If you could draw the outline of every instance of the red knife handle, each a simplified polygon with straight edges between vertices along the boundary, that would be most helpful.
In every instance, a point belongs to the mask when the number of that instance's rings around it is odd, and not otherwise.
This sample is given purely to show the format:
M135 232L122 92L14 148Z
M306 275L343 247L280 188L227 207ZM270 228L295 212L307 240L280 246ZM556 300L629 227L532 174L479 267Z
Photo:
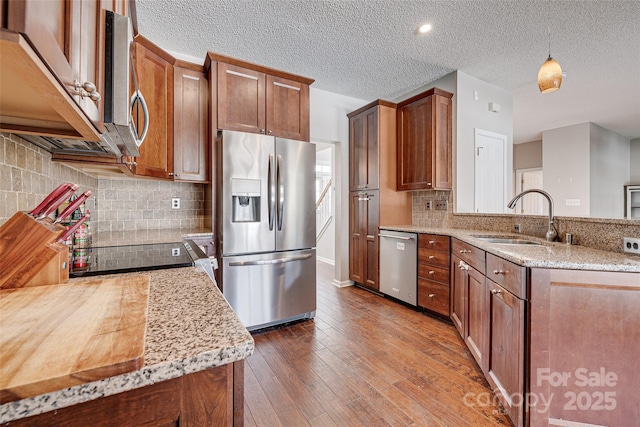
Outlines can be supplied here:
M50 215L54 211L72 194L80 187L76 184L72 184L72 186L65 191L57 198L53 200L50 204L45 207L41 213L36 219L41 219L46 217Z
M84 216L79 219L76 223L65 231L58 239L58 243L63 243L89 218L89 215L85 214Z
M88 190L83 193L75 200L60 213L55 219L54 223L59 223L65 219L78 208L81 204L85 202L87 198L91 196L92 192Z
M63 183L57 187L48 195L43 200L37 207L29 213L33 216L38 216L45 208L65 191L73 185L72 183Z

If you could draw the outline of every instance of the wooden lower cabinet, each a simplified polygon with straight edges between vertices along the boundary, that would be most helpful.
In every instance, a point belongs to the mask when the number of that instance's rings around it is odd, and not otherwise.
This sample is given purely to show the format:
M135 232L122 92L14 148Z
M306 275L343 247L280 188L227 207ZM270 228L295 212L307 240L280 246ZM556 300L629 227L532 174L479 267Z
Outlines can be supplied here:
M367 192L350 192L350 220L349 224L350 236L349 267L350 279L359 284L375 291L379 291L379 245L378 233L379 219L379 191L371 191Z
M17 426L90 426L94 427L107 426L178 426L182 427L219 426L242 426L244 413L244 360L234 363L197 372L148 386L78 404L73 406L10 422L4 425Z
M529 409L529 424L533 427L559 425L588 425L627 426L638 425L640 410L638 393L640 380L640 273L538 269L531 268L530 370L528 374L529 392L535 399Z
M487 283L489 299L489 337L488 366L486 370L487 379L515 426L524 426L524 417L525 403L523 399L525 395L524 377L525 349L525 318L526 302L518 298L497 284L487 279Z
M449 284L450 280L449 276L450 252L450 237L444 236L425 234L418 234L418 289L417 300L418 306L426 309L443 316L449 317L450 313L450 288Z

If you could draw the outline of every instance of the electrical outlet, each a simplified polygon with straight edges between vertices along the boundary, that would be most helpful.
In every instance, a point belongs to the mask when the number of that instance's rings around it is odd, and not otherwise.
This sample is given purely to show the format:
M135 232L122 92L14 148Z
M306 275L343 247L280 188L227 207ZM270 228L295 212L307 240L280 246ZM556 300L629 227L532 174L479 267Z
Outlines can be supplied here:
M171 201L171 208L174 209L180 209L180 199L178 198L172 198Z
M435 202L435 210L447 210L448 205L448 201L446 200L438 200L436 201Z
M522 229L521 224L514 224L513 228L514 232L519 233L523 232L522 231Z
M624 252L636 254L640 254L640 238L631 238L625 237L623 240L623 248Z
M180 248L172 248L172 256L175 257L179 257L180 255Z
M432 200L427 200L425 204L425 209L428 210L432 210Z

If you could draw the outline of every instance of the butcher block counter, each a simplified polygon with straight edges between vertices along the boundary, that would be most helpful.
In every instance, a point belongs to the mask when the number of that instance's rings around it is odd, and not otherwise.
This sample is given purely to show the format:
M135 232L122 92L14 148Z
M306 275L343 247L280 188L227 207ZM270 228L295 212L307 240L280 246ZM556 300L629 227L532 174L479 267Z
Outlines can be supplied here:
M101 419L112 424L129 424L158 423L169 425L175 421L183 425L206 425L214 420L217 425L229 425L242 420L242 392L244 359L254 352L254 340L204 270L199 267L181 268L106 276L101 277L106 279L116 277L122 281L139 280L140 276L147 276L149 280L148 308L142 367L129 372L9 402L0 406L0 424L5 425L86 425L89 420L95 425L101 425ZM68 284L80 284L100 277L70 279ZM124 412L119 415L114 412L114 408ZM211 413L221 409L221 415Z

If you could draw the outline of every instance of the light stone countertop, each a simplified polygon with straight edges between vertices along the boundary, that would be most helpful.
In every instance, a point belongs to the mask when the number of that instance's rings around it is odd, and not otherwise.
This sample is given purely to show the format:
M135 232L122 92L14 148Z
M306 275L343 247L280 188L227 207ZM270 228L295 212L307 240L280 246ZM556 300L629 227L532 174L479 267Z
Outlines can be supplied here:
M77 283L102 277L118 277L124 280L135 275L151 275L143 367L136 371L5 404L0 406L0 423L6 422L145 386L191 373L241 360L251 355L254 350L254 340L204 270L200 267L179 268L106 276L71 279L68 283Z
M605 251L574 245L568 245L564 243L548 242L542 239L521 234L448 228L423 227L408 225L381 226L380 230L390 230L451 236L505 259L522 266L534 268L569 269L620 272L640 272L640 256ZM479 239L473 236L508 236L522 239L539 241L541 245L517 245L490 243Z

